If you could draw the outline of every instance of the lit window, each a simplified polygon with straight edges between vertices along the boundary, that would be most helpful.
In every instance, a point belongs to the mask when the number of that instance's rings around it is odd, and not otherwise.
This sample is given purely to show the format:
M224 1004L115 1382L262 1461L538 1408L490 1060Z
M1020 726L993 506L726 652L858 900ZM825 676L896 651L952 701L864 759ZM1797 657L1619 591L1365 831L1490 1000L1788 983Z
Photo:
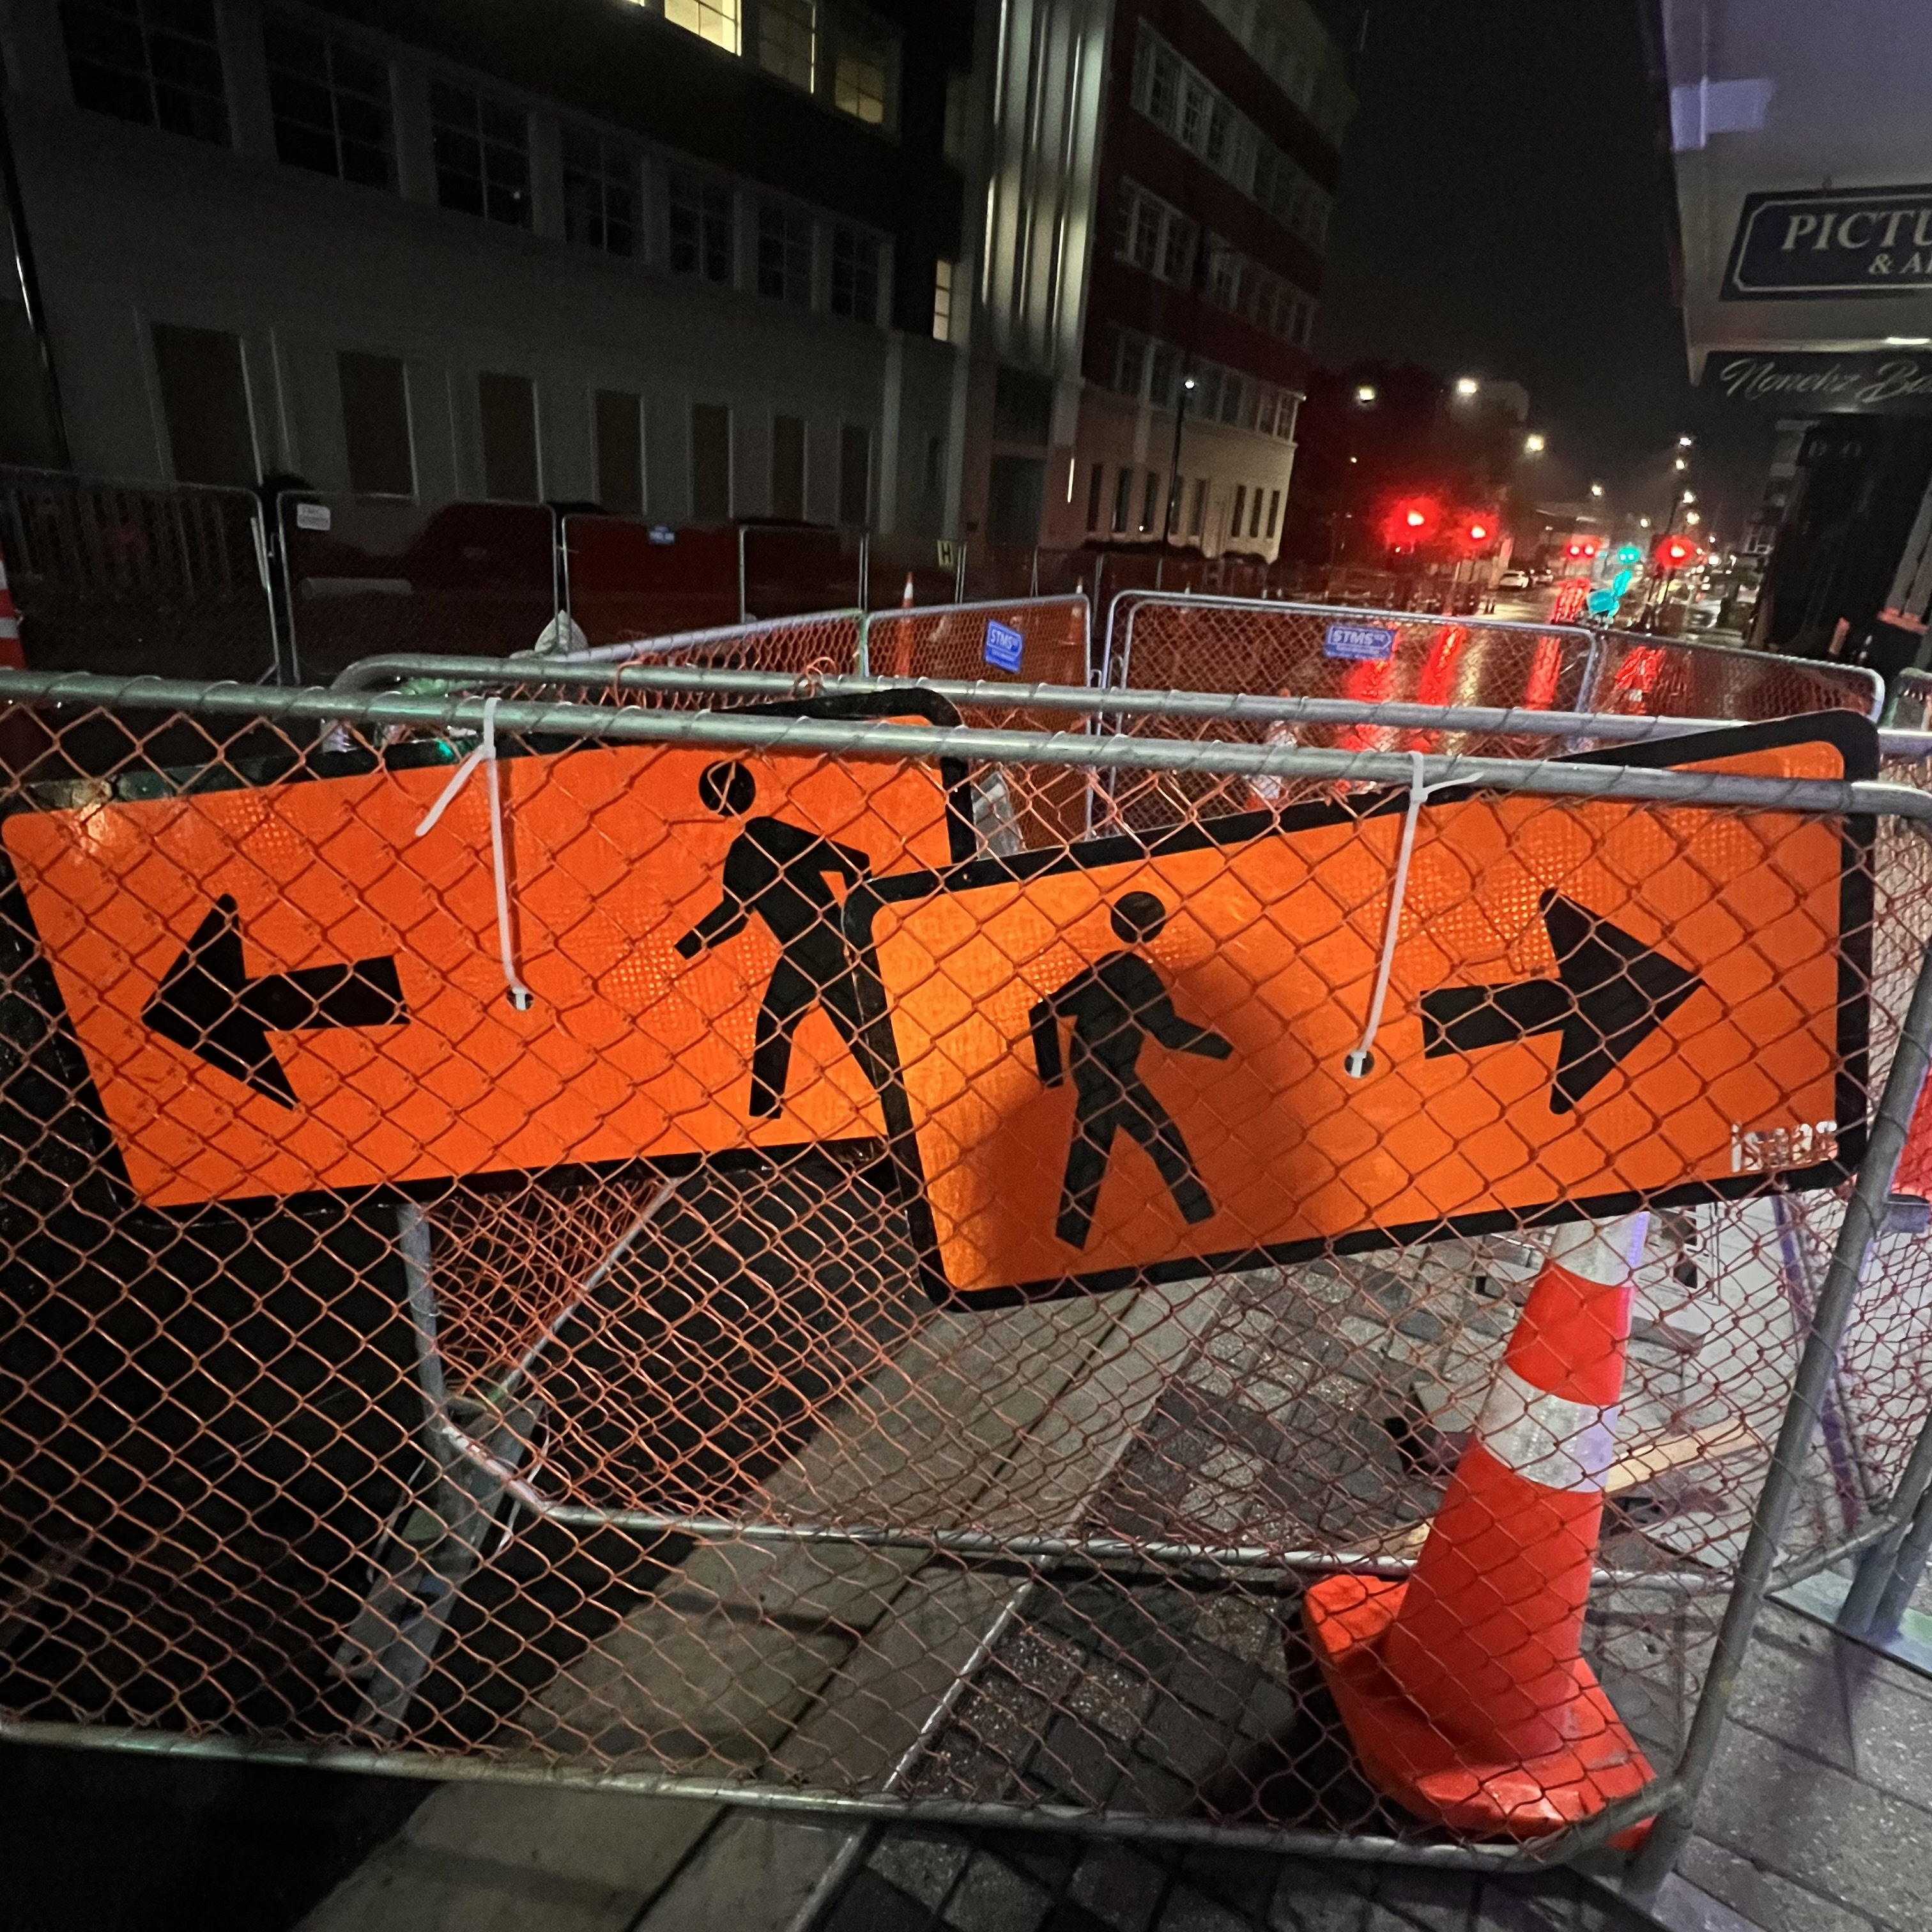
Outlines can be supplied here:
M880 254L878 242L873 238L841 226L833 229L830 304L835 314L862 322L876 322L878 310Z
M432 82L430 89L433 146L440 205L511 225L530 226L530 167L527 117L523 110L445 82Z
M670 266L674 272L691 274L729 286L734 281L734 226L733 194L727 188L690 176L674 176L670 182Z
M817 0L761 0L757 14L759 63L766 70L809 92L814 88L816 74Z
M807 306L811 302L812 225L809 218L801 213L766 202L758 210L757 286L760 296Z
M896 54L896 38L890 30L853 10L843 9L839 14L832 87L834 106L867 124L883 126L887 122L891 79Z
M229 142L229 123L214 0L62 0L60 14L76 105L130 121L224 146Z
M933 334L937 340L950 343L952 339L952 298L955 264L950 260L942 259L935 262Z
M561 146L566 235L572 242L622 256L631 255L634 243L634 190L633 162L628 153L594 135L574 130L566 130Z
M280 161L363 184L386 189L394 185L393 141L388 70L385 62L350 45L272 14L264 22L264 38L277 153Z
M740 51L740 0L664 0L664 17L669 22L735 55Z

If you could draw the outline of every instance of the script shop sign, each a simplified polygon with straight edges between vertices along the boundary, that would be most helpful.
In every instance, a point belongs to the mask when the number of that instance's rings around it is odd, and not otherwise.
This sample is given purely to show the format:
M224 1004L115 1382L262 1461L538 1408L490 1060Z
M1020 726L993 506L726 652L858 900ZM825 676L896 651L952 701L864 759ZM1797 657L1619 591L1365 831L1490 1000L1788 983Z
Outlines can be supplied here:
M1712 349L1706 358L1702 387L1733 400L1803 413L1843 412L1899 415L1932 415L1932 356L1888 350L1863 353Z
M1932 290L1932 186L1755 193L1745 200L1720 292L1726 301L1836 298Z

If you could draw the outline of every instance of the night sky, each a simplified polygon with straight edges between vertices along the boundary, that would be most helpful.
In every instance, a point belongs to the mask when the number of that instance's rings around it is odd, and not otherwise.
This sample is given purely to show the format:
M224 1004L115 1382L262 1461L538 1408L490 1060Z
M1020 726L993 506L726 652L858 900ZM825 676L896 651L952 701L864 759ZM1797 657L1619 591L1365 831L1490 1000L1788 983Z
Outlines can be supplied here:
M1700 437L1693 485L1730 536L1758 500L1771 441L1766 418L1694 394L1670 280L1670 176L1643 64L1636 0L1374 0L1358 80L1362 103L1348 134L1315 346L1330 368L1365 358L1414 360L1448 376L1468 372L1522 382L1532 395L1532 422L1550 436L1543 496L1577 496L1592 478L1605 482L1612 506L1655 514L1670 500L1669 461L1680 431Z

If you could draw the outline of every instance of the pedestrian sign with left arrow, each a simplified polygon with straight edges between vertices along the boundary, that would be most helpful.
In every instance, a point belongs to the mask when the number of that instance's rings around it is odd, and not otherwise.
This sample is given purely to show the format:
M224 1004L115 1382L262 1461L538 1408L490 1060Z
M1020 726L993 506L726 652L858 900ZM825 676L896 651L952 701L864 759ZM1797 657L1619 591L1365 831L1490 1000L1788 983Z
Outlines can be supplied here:
M607 745L502 760L503 862L496 864L486 790L472 783L434 812L451 772L431 766L12 814L0 833L134 1192L153 1207L879 1136L884 1127L840 927L841 902L862 880L961 858L972 836L963 770L652 746ZM918 692L783 706L912 723L951 722L951 709ZM518 982L507 987L501 923L507 914Z
M1401 845L1406 796L1358 797L963 867L938 878L879 880L856 894L848 925L878 964L886 1119L931 1292L970 1304L1088 1292L1652 1202L1714 1198L1770 1184L1770 1166L1740 1148L1790 1148L1778 1185L1824 1185L1846 1174L1862 1148L1870 885L1869 824L1774 812L1467 793L1434 796L1420 809L1378 1025L1365 1042ZM1840 713L1670 741L1603 762L1685 762L1744 775L1832 778L1870 776L1876 741L1865 722Z

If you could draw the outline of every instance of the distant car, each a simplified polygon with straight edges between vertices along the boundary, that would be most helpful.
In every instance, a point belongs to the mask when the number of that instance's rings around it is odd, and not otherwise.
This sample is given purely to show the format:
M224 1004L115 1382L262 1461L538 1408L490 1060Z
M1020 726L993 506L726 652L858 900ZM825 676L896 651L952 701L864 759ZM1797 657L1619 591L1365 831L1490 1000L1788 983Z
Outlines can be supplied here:
M1531 575L1528 571L1521 568L1510 568L1502 572L1496 581L1499 590L1526 590L1531 587Z

